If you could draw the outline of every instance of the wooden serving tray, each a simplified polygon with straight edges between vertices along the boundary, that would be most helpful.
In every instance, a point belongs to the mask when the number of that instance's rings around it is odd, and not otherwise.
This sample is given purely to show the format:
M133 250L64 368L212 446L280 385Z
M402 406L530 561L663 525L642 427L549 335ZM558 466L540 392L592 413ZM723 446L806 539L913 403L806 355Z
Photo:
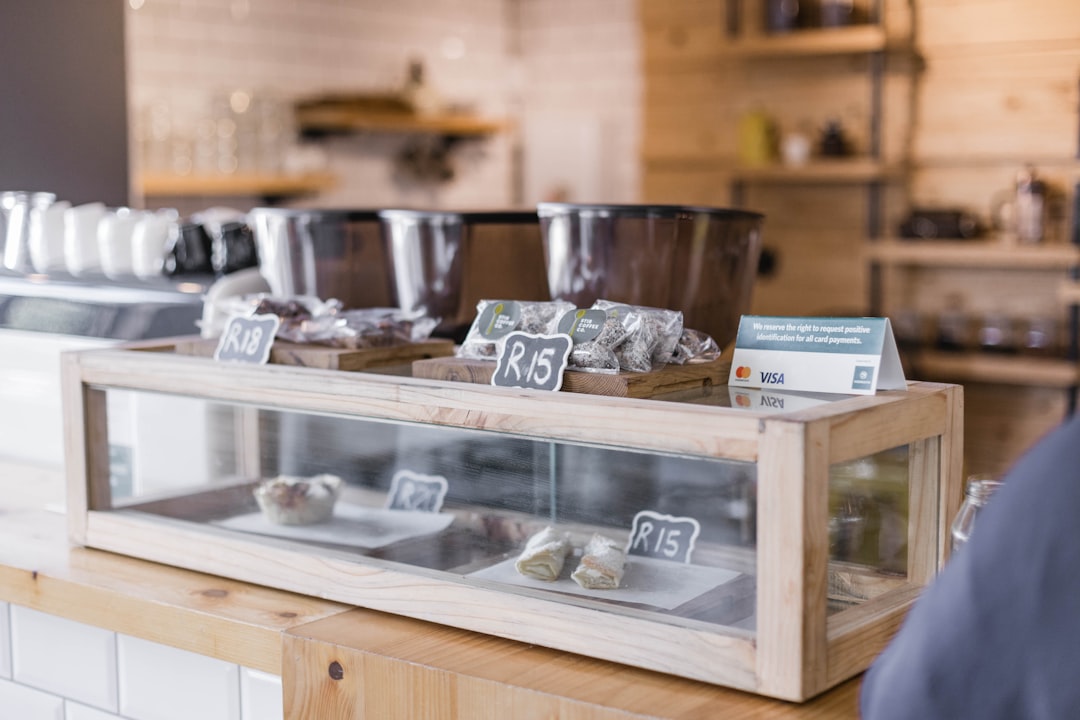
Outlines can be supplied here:
M275 364L347 371L360 371L370 368L398 364L404 364L424 358L435 358L454 355L454 343L450 340L430 339L426 341L394 346L356 349L337 348L311 344L301 344L275 340L271 349L269 362ZM214 339L193 338L176 342L174 350L177 354L205 357L213 357L218 341Z
M661 369L646 373L621 372L616 374L593 373L571 370L564 372L562 391L621 397L646 398L665 393L727 384L732 355L725 353L713 362L679 365L668 365ZM412 377L484 384L489 384L497 364L493 361L454 357L435 357L430 359L415 360L412 364Z

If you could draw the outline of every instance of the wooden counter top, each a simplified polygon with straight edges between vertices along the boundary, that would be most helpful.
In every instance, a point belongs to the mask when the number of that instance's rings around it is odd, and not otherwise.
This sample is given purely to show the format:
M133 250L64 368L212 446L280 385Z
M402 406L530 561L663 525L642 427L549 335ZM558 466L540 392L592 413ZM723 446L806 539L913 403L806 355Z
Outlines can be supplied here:
M858 677L807 703L796 705L629 667L190 571L67 544L65 517L56 506L62 501L63 483L59 472L0 463L0 600L283 676L285 718L358 718L559 717L580 720L627 720L644 717L678 719L715 717L800 719L857 717Z
M349 607L337 603L238 582L86 548L68 547L65 517L60 511L34 507L25 500L28 495L44 496L52 479L47 474L23 475L5 467L0 472L0 546L0 600L58 616L281 675L281 633L295 626L342 613Z

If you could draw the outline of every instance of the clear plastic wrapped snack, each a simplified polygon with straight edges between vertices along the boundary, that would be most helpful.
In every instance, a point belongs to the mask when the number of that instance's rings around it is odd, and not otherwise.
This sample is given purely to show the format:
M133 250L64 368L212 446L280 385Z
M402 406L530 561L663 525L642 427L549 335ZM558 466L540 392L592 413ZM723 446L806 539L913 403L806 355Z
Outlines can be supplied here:
M364 308L346 310L307 319L280 329L276 336L284 340L353 349L396 346L426 340L437 325L437 320L415 313L411 313L395 308Z
M337 299L322 300L312 296L283 297L266 294L255 294L228 299L223 306L230 315L248 316L270 314L278 316L281 321L275 338L300 344L315 344L341 348L355 349L393 346L423 341L429 338L439 320L417 312L410 312L395 308L378 308L344 309Z
M621 371L646 372L662 368L671 361L683 331L683 317L680 311L622 304L598 298L591 307L607 312L608 318L619 321L625 334L622 340L612 348L618 358Z
M482 300L477 305L477 315L457 353L459 357L479 359L496 360L507 335L516 330L534 334L554 334L558 332L558 320L567 312L575 308L572 304L560 300L547 301Z
M683 333L673 354L671 362L675 364L700 363L713 361L719 358L722 352L714 338L706 333L689 328L684 328Z
M596 341L588 341L573 345L568 361L568 368L576 370L592 372L615 373L619 371L620 365L618 357L613 350Z

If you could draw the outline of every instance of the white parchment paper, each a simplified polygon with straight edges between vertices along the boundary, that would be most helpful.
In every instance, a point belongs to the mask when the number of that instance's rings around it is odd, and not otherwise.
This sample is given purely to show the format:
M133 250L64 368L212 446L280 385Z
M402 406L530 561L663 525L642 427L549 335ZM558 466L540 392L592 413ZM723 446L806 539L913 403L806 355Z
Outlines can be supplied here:
M629 556L620 588L609 590L585 590L569 577L579 561L577 557L568 557L559 580L547 582L520 575L515 568L515 557L472 573L468 577L496 581L508 584L621 602L643 604L666 610L671 610L737 577L740 573L734 570L681 563L638 556Z
M377 549L405 540L438 533L450 526L454 518L453 514L379 509L338 502L335 506L333 516L328 522L318 524L293 526L271 523L260 511L213 522L217 525L233 530L291 539L338 544L368 549Z

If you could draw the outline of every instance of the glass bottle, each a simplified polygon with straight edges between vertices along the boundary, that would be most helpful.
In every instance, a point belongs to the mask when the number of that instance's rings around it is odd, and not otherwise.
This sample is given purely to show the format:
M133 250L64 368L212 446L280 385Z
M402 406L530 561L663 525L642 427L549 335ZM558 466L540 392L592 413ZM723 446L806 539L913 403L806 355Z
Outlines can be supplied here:
M989 499L1002 482L989 476L975 475L968 479L965 490L965 499L951 526L951 534L952 538L951 551L955 554L970 538L978 515Z

